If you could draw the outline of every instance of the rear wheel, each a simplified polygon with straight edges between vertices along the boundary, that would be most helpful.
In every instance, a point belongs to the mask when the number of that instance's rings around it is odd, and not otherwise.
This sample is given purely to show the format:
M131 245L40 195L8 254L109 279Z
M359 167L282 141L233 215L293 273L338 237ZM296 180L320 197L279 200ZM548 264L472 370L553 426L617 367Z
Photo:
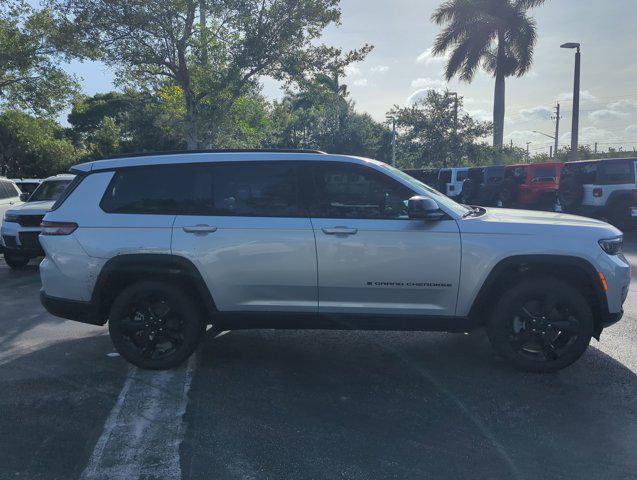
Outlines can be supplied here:
M633 226L633 220L631 213L632 202L628 199L624 198L614 202L610 205L607 217L609 222L621 230L626 231L630 230Z
M594 328L592 312L585 298L577 289L559 280L549 277L537 277L523 281L510 289L500 298L487 325L487 333L494 350L509 361L517 369L533 372L553 372L568 366L577 360L588 347Z
M30 262L30 257L21 255L11 252L5 252L4 259L8 266L12 269L21 269L25 267Z
M118 352L131 363L141 368L158 370L172 368L181 364L195 351L205 332L205 324L199 311L190 297L177 287L168 283L156 281L143 281L125 288L117 297L112 306L109 318L109 332L113 343Z
M570 213L576 213L581 206L584 195L584 190L581 181L574 177L568 177L561 180L560 183L558 193L558 197L562 211Z
M507 207L508 208L512 207L518 198L519 191L519 187L516 181L512 178L507 178L503 180L500 192L500 198L503 207Z

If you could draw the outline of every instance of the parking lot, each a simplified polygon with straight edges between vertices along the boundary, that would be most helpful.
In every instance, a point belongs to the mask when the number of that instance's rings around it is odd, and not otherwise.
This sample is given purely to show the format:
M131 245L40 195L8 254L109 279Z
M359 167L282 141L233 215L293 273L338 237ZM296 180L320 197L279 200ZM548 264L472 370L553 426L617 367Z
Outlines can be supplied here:
M245 331L210 334L190 364L172 372L149 372L133 369L114 353L106 329L65 321L48 315L37 301L40 285L36 263L21 271L11 271L3 262L0 269L0 479L117 479L152 478L279 479L546 478L637 479L637 282L628 297L624 319L603 333L601 342L594 341L580 362L554 375L519 374L494 356L483 333L461 334L402 332ZM626 255L637 266L637 239L627 238Z

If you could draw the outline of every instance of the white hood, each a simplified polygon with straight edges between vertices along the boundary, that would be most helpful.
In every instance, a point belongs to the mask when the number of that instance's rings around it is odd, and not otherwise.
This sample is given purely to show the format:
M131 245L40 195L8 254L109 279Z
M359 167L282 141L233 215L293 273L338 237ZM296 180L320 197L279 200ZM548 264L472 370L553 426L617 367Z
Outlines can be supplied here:
M567 214L559 213L524 210L492 208L487 208L484 215L476 217L468 217L459 221L461 231L469 233L494 233L546 235L555 234L559 229L563 235L584 233L584 230L595 235L602 234L608 237L622 234L619 230L609 224L599 220Z
M53 201L37 201L33 202L27 202L13 208L9 209L6 213L10 214L23 215L43 215L47 213L52 207L55 202Z

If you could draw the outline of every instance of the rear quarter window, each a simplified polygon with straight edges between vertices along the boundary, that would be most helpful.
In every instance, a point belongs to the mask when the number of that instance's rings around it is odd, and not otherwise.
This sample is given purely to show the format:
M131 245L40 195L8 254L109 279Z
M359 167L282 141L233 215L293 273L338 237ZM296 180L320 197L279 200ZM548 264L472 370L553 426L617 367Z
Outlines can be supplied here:
M633 184L635 181L635 173L634 160L624 161L618 162L614 161L610 162L605 162L600 166L598 178L600 184L612 185L615 184Z

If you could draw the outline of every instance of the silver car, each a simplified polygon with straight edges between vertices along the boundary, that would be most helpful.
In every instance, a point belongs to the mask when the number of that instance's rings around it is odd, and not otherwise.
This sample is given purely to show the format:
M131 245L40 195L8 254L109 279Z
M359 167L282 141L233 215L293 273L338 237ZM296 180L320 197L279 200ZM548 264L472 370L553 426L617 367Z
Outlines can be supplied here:
M592 337L599 338L602 329L620 319L630 280L630 266L622 254L622 232L604 222L565 214L465 207L389 165L369 159L303 151L224 152L220 151L137 156L90 162L72 168L77 178L44 219L40 242L47 254L40 267L43 305L54 315L99 325L108 324L113 343L122 356L142 368L163 369L180 364L196 349L208 324L219 330L254 328L431 330L461 332L485 326L494 349L517 368L529 371L553 371L571 364L584 353Z

